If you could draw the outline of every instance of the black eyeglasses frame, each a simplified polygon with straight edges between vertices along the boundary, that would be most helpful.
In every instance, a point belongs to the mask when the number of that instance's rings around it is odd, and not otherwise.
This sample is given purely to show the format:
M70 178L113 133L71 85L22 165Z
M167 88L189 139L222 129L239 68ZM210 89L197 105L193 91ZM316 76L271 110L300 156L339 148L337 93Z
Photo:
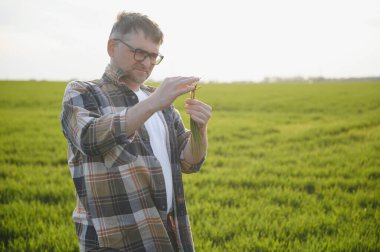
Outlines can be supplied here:
M164 56L160 54L147 52L148 51L138 48L136 48L132 46L120 39L116 38L115 41L119 41L120 42L129 48L130 51L134 53L134 59L139 62L145 61L144 60L148 57L149 57L151 64L156 65L160 64L164 57ZM136 57L136 53L138 55L145 55L142 57Z

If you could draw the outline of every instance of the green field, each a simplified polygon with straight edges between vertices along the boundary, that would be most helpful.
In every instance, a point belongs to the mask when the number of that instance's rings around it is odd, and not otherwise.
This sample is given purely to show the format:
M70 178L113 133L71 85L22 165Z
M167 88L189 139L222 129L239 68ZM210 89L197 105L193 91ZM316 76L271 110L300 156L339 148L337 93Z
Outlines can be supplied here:
M197 251L380 251L380 83L326 83L322 84L277 84L243 85L233 84L223 85L203 84L197 96L213 106L213 114L209 127L209 149L207 161L199 174L184 175L186 197ZM71 215L75 205L74 188L66 162L66 143L61 132L59 119L65 83L35 82L12 82L2 81L0 88L0 251L79 251ZM189 121L182 109L184 96L175 102L189 127Z

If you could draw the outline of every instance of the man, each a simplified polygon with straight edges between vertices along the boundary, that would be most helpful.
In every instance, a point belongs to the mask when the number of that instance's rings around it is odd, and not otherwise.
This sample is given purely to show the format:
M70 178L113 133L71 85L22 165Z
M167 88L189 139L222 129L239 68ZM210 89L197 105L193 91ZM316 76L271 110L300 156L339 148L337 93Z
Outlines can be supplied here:
M192 151L193 140L189 131L185 128L178 112L172 105L176 97L194 90L193 83L200 80L195 77L176 77L166 78L157 89L144 85L155 66L164 58L159 52L164 37L158 25L142 14L123 12L118 15L110 35L107 48L111 60L101 79L94 81L74 81L68 84L64 94L61 121L63 131L68 143L68 161L77 196L77 204L73 217L81 251L93 250L98 251L193 251L194 247L185 202L181 172L188 173L198 172L206 156L207 142L207 123L211 115L211 107L195 99L186 99L185 110L199 126L203 142L198 151Z

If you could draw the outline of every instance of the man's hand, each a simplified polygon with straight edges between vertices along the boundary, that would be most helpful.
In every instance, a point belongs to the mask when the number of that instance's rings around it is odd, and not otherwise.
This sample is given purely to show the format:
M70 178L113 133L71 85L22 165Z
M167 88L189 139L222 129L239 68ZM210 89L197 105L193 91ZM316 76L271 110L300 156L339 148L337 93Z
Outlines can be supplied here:
M126 121L128 121L127 134L128 136L132 136L135 132L150 116L156 112L164 109L174 102L174 101L178 96L192 91L195 87L191 85L191 84L200 80L196 77L172 77L170 78L166 78L158 88L146 99L138 103L134 106L129 109L126 116L127 116Z
M192 86L193 83L199 81L199 77L172 77L164 79L161 84L149 98L153 101L157 110L161 110L167 107L174 102L175 99L179 96L194 90L194 86Z
M189 164L195 164L201 161L203 157L205 157L207 150L208 143L207 132L207 124L211 116L212 107L198 100L194 99L186 99L185 104L185 110L198 125L200 130L200 134L202 135L202 141L200 145L196 147L198 151L192 152L193 147L192 147L195 142L192 134L191 139L185 147L184 152L184 157L185 161Z
M190 115L193 120L198 124L201 131L204 131L211 116L211 112L212 110L211 106L208 105L198 100L187 98L185 102L185 108L186 112Z

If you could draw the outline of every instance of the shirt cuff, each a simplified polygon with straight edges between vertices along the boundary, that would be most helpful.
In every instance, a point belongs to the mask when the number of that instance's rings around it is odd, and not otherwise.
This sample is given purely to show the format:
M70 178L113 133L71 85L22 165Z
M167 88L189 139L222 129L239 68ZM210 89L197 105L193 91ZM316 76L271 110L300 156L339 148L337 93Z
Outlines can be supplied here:
M191 173L198 172L203 164L205 160L206 157L203 157L200 162L193 164L190 163L185 160L184 156L184 152L183 149L180 155L181 167L182 172L187 173Z
M119 128L118 126L115 130L115 134L116 142L119 144L131 143L134 139L136 134L136 132L129 136L127 136L127 126L126 115L128 111L128 108L127 108L120 112L119 123Z

